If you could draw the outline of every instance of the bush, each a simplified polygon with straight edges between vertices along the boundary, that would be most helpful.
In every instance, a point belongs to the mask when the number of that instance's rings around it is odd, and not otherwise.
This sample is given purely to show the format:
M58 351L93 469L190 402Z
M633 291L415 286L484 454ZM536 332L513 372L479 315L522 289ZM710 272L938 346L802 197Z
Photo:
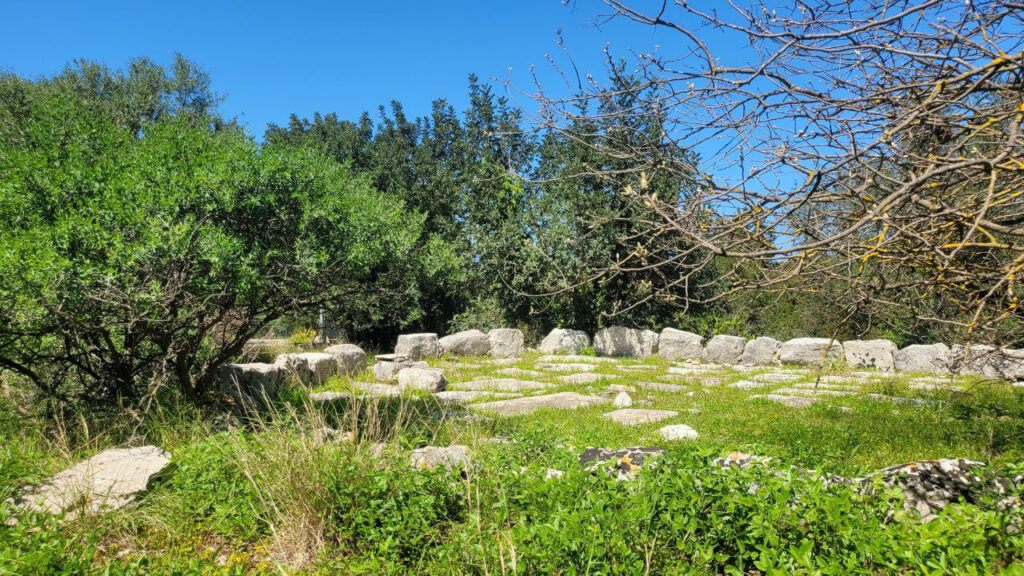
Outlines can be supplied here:
M401 315L422 217L406 212L400 202L379 194L340 165L305 147L260 147L236 129L216 130L192 116L166 116L144 125L139 138L58 83L31 83L8 75L0 78L0 367L19 373L50 395L103 399L141 396L159 382L173 381L192 399L209 393L217 366L241 353L242 345L287 311L330 304L338 321L375 322L378 303L386 313Z

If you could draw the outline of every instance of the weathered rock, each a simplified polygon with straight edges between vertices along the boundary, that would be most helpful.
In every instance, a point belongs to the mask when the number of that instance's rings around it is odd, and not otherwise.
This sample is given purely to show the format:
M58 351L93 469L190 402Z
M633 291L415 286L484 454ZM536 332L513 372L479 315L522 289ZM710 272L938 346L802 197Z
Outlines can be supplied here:
M764 399L779 403L788 407L799 408L807 407L817 402L817 398L801 396L796 396L780 394L761 394L749 396L752 399Z
M396 356L404 356L414 360L420 360L426 358L435 357L439 355L439 347L437 334L431 333L419 333L415 334L407 334L399 335L395 349Z
M298 382L308 385L319 385L338 372L339 366L334 356L330 354L317 352L297 353L283 354L277 357L275 363L283 368L285 375L295 378Z
M616 364L620 362L618 359L593 356L575 355L547 355L537 358L537 362L548 363L599 363Z
M442 402L454 404L466 404L484 398L512 398L521 397L521 394L475 390L447 390L432 394L436 399Z
M894 355L894 367L896 371L905 372L920 372L941 374L948 373L948 365L950 357L950 349L944 344L939 343L928 345L911 345L897 351Z
M325 404L334 402L351 397L352 395L339 391L335 391L323 391L309 394L309 400L315 404Z
M642 388L666 392L683 392L687 390L687 386L666 383L645 381L639 381L635 383Z
M470 457L469 448L463 445L454 445L449 447L429 446L413 450L410 456L410 463L413 468L422 469L441 467L452 469L469 464Z
M323 352L335 357L340 373L346 375L354 375L366 369L367 363L367 353L360 347L353 344L340 344L326 347Z
M604 414L604 417L608 418L617 423L629 426L651 423L678 416L678 412L667 410L651 410L643 409L625 408Z
M423 390L433 393L445 390L448 384L446 379L442 370L434 368L410 367L398 372L398 387L403 390L410 389Z
M437 340L440 354L449 353L462 356L482 356L486 355L490 352L491 344L488 335L478 330L471 329L446 336Z
M774 338L766 337L761 336L753 339L746 343L740 359L741 364L747 366L754 366L771 365L777 363L778 352L782 343Z
M590 384L605 379L615 378L614 376L605 374L585 373L577 373L575 374L570 374L558 377L558 381L570 384Z
M373 369L374 380L385 382L392 382L396 380L400 371L404 369L416 367L427 368L428 364L422 361L415 361L407 360L383 361L379 361L374 364Z
M967 502L976 502L979 495L988 488L987 483L979 474L976 469L982 467L985 463L964 459L939 459L941 460L920 461L889 467L858 481L863 483L876 476L881 477L886 485L899 487L904 497L904 509L908 511L916 511L922 520L929 520L951 503L963 500Z
M490 402L471 405L471 409L478 411L489 412L504 416L527 414L543 408L566 409L572 410L606 402L607 400L598 396L587 396L572 392L559 393Z
M686 440L696 440L699 436L695 430L689 426L684 424L678 424L674 425L668 425L661 428L658 431L662 438L669 441Z
M543 372L512 367L495 370L495 374L506 376L516 377L537 378L546 376L547 375Z
M625 392L619 392L615 397L613 401L613 406L617 408L630 408L633 404L632 398Z
M65 511L74 516L83 511L92 512L110 509L120 509L134 502L139 494L147 489L152 478L166 468L172 458L169 453L155 446L132 447L106 450L59 473L40 486L32 488L16 499L15 503L27 509L55 514ZM80 505L85 509L76 509Z
M646 466L653 467L656 459L665 454L664 449L648 447L636 447L621 449L600 448L588 447L579 458L580 464L589 472L594 472L603 468L605 472L616 477L620 482L634 479L637 471Z
M248 397L261 398L273 398L277 393L284 376L284 369L280 364L254 363L246 364L228 364L221 366L218 370L218 381L221 392L230 395L239 401L245 401Z
M570 354L575 355L580 353L583 348L590 346L590 338L585 332L577 330L557 328L551 331L541 342L537 350L544 354Z
M521 391L548 388L552 387L552 384L536 381L522 380L510 378L494 378L490 379L484 379L465 382L458 382L450 384L452 388L474 390L495 390L516 392Z
M490 355L499 358L511 358L518 357L524 352L524 336L521 330L506 328L491 329L488 333L490 345Z
M534 365L535 367L541 370L559 372L591 371L597 368L596 364L576 363L561 363L539 362Z
M658 337L658 356L670 360L700 360L703 352L703 337L697 334L672 328L664 328Z
M854 340L843 342L843 349L847 366L853 368L873 368L883 371L890 372L895 369L894 358L898 350L894 342L884 339L877 339L873 340Z
M738 364L743 353L747 341L741 337L725 335L715 335L708 342L704 349L701 359L705 362L727 364Z
M1000 349L987 345L974 344L970 346L954 345L951 350L949 364L950 370L957 374L979 375L991 379L1001 379L1012 381L1024 377L1024 350Z
M598 331L594 338L594 348L598 355L640 358L650 357L658 348L658 334L648 330L642 330L623 327L610 327Z
M778 356L780 362L784 364L791 364L805 366L818 366L819 364L830 365L843 358L843 347L839 342L825 338L796 338L785 342L780 346Z

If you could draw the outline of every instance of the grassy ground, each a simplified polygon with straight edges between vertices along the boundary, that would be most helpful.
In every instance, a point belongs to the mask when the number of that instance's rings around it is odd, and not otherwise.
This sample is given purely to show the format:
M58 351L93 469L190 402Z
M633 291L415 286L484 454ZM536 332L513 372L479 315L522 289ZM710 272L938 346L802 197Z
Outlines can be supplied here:
M654 359L600 365L593 371L613 377L590 385L561 385L528 394L570 391L596 395L612 385L632 387L635 407L678 411L678 417L631 428L605 419L610 403L572 411L542 410L526 416L490 418L421 394L382 398L362 397L352 382L370 380L369 374L330 381L320 388L350 392L340 401L314 406L304 390L294 390L272 410L235 427L192 408L165 406L141 422L115 414L103 424L67 414L62 427L39 424L1 403L0 501L69 464L130 437L162 446L174 454L175 468L131 509L69 521L35 516L0 529L0 574L409 574L673 574L1022 573L1021 512L1002 510L989 501L952 507L926 524L901 512L897 494L883 489L868 497L797 474L778 476L767 467L719 473L709 463L734 449L773 457L781 469L794 465L852 477L898 463L927 458L960 457L985 460L993 471L1014 476L1024 470L1024 398L1021 390L971 379L957 379L963 394L927 393L907 388L917 374L866 380L855 397L827 397L804 409L749 398L790 384L778 384L747 392L727 385L758 374L725 368L693 378L667 379L668 364ZM667 455L631 483L584 471L576 458L587 447L661 446ZM413 470L408 451L422 445L470 445L473 464L458 470ZM475 359L435 359L454 385L489 377L510 366L535 371L537 356L531 354L508 366ZM666 443L656 432L662 425L688 423L701 435L696 441ZM658 380L686 386L686 390L665 392L643 389L637 382ZM867 398L868 392L930 400L919 406ZM324 441L324 427L354 432L353 441ZM526 379L555 383L564 372ZM652 368L632 373L621 368L638 363ZM562 478L546 479L549 468L564 471ZM722 381L704 387L699 379L713 377ZM1 504L0 517L10 517L10 505Z

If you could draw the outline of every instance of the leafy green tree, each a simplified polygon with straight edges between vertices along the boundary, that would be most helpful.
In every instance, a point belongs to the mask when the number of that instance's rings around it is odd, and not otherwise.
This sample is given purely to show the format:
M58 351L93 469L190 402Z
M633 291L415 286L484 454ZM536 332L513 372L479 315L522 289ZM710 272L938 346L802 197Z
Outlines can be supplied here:
M204 105L192 86L164 113L147 116L136 134L131 105L117 100L118 90L107 98L83 98L65 77L36 83L5 75L0 83L0 366L24 376L49 394L99 400L143 395L162 382L176 383L189 397L198 399L211 390L217 367L237 355L245 342L287 311L329 305L343 325L362 326L409 315L404 303L412 298L422 217L310 147L260 146L238 132L199 115Z

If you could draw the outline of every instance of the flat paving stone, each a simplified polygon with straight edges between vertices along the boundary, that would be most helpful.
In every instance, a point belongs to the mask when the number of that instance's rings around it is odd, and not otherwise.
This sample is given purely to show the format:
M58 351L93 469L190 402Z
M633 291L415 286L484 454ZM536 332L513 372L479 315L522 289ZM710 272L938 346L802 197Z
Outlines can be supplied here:
M724 366L712 365L686 365L684 366L670 366L667 370L668 374L688 375L718 371L724 369Z
M546 355L538 358L536 362L571 363L575 362L590 363L600 363L617 364L621 362L617 359L604 357L577 355Z
M677 392L686 391L688 387L682 385L658 382L640 381L635 384L642 388L660 391L671 392Z
M80 510L73 508L81 503L88 512L122 508L134 502L139 494L147 490L151 478L165 469L171 461L171 454L155 446L143 446L130 448L117 448L104 451L57 474L41 485L33 488L15 499L15 504L25 509L40 511L57 514L68 509L71 517L78 516Z
M508 376L535 378L543 377L547 374L543 372L532 370L523 369L515 367L509 367L496 370L494 373L506 376Z
M939 384L923 382L911 382L907 384L909 389L927 392L933 392L952 391L959 392L963 390L963 387L958 385L952 385L948 383Z
M643 372L654 371L658 370L659 366L647 365L622 365L615 367L619 370L629 372Z
M811 388L806 388L784 387L773 391L774 394L791 395L826 396L832 396L836 397L843 396L854 396L857 392L845 390L836 390L824 388L820 388L816 391Z
M816 387L820 390L827 390L848 391L855 392L860 390L860 386L852 384L837 384L821 383ZM803 382L791 384L788 387L793 388L809 390L813 390L815 386L814 382Z
M515 364L521 361L521 358L512 357L510 358L498 358L490 359L485 362L490 365L505 366Z
M771 372L755 375L749 377L749 380L773 383L787 383L802 379L806 376L792 373L779 373Z
M743 390L747 390L767 387L772 385L772 383L749 380L740 380L729 384L728 387L735 388Z
M923 406L929 404L929 401L921 398L912 398L892 396L875 393L870 393L865 395L865 397L876 400L892 402L893 403L919 406Z
M793 396L777 394L759 394L757 395L751 395L749 399L764 399L779 403L789 407L801 408L810 406L819 400L818 399L804 396Z
M678 412L669 410L657 410L629 408L625 408L604 414L604 417L608 418L617 423L625 425L632 426L656 422L678 416Z
M598 366L594 364L578 363L555 363L539 362L534 365L534 367L542 370L558 372L583 372L595 370Z
M584 395L573 392L561 392L551 394L488 402L470 405L470 409L475 411L488 412L503 416L508 416L528 414L540 409L549 408L571 410L607 402L607 399L597 396Z
M694 379L703 386L714 386L720 384L728 378L722 377L699 377Z
M484 379L465 382L457 382L449 384L449 388L464 390L496 390L510 392L548 388L552 387L552 384L535 381L514 379L512 378L496 378L494 379Z
M517 393L497 392L477 390L445 390L431 395L442 402L460 404L466 404L484 398L515 398L523 396Z
M576 384L590 384L602 380L616 378L612 375L591 373L578 373L576 374L571 374L558 377L557 379L563 383Z
M403 395L403 390L396 385L366 382L353 382L350 384L354 387L355 396L362 397L395 397Z

